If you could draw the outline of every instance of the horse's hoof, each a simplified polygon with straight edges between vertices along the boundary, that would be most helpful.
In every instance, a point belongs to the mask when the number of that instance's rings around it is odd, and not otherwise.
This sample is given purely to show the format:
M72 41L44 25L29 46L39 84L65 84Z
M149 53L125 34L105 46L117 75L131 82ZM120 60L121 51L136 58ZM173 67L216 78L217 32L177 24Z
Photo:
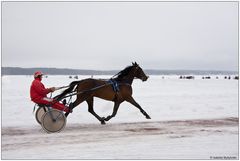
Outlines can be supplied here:
M147 119L151 119L151 117L147 115L146 118Z
M105 125L106 124L104 120L102 120L101 123L103 125Z
M105 117L102 117L100 121L102 125L106 124L105 121Z

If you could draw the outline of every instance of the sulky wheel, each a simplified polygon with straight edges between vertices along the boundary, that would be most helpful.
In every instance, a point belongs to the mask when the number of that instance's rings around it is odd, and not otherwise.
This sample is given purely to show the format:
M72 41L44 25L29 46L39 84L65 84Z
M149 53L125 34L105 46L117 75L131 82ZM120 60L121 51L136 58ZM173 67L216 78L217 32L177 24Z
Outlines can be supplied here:
M41 119L44 114L48 111L47 107L41 106L40 105L35 114L35 117L38 123L41 124Z
M43 115L41 120L42 124L41 124L43 129L47 132L49 133L60 132L63 128L64 130L64 128L66 124L66 118L62 111L57 110L53 109L47 112Z

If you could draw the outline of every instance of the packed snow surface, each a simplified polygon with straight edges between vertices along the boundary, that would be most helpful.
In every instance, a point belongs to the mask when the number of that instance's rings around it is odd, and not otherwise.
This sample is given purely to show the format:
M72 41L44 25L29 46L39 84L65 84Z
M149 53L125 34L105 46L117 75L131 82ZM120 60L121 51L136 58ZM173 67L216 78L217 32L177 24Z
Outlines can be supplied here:
M152 76L145 82L138 80L134 80L133 85L133 97L151 117L151 120L147 120L136 107L126 102L121 104L116 117L112 118L106 125L101 125L99 121L92 115L88 112L87 103L84 102L75 108L72 114L68 115L66 128L59 133L47 134L36 121L33 111L34 104L29 97L29 89L33 78L30 76L2 76L2 159L214 159L218 158L233 159L238 159L238 80L230 79L224 79L223 76L213 76L210 80L202 79L202 76L195 76L194 80L179 79L179 76ZM101 116L105 117L112 113L114 103L96 98L94 98L94 111ZM46 87L55 87L67 85L75 79L68 79L68 76L49 76L42 80ZM112 76L94 76L94 78L109 78ZM89 78L91 76L78 76L79 79ZM61 91L55 91L52 96L58 95Z

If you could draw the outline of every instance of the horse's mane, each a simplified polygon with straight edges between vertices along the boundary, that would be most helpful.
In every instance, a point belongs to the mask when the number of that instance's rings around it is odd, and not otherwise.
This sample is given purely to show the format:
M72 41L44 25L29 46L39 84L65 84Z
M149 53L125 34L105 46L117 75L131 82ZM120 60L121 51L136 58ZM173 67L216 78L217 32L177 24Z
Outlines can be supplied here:
M129 66L127 67L115 75L116 77L116 79L120 79L129 74L129 73L134 66Z

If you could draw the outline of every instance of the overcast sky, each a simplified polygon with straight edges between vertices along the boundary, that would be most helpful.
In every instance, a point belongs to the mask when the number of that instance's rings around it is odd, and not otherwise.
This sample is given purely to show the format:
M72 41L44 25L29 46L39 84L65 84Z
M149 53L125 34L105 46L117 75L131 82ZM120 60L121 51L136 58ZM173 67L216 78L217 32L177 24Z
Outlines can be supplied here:
M238 70L238 2L2 2L2 66L27 67L48 67L104 70L121 69L131 64L132 61L136 61L145 69L187 69L194 70L198 69L203 70Z

